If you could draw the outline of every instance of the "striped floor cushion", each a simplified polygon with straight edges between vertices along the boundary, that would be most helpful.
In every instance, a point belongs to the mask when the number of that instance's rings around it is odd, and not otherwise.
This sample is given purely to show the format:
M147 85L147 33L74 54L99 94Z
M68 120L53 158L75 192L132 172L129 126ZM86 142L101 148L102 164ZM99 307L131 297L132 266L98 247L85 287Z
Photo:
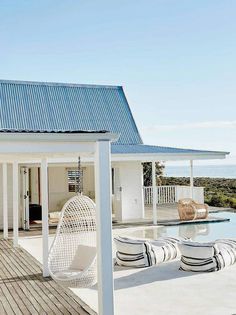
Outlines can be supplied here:
M152 241L146 240L134 239L123 237L115 237L114 240L117 249L116 256L116 263L121 266L138 267L148 267L154 265L180 257L180 253L177 244L184 239L180 238L174 238L170 237L162 238Z
M201 243L189 241L183 241L178 245L181 253L181 259L180 270L186 271L197 272L212 272L220 270L235 263L236 261L236 241L227 239L223 239L210 243Z

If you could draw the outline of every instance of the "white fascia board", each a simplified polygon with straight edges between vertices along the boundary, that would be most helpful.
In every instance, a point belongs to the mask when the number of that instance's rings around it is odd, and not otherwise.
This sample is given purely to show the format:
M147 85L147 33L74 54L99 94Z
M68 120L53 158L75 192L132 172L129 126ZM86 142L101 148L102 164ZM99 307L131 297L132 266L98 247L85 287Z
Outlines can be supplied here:
M158 161L171 161L192 160L202 160L221 159L225 159L227 154L230 154L227 152L221 152L217 153L213 152L214 153L183 154L130 154L112 154L112 161L116 162L123 161L139 161L143 162Z
M45 154L54 155L72 154L79 152L92 154L95 150L94 144L95 142L55 142L41 142L37 141L33 142L25 141L12 141L10 142L3 142L5 143L0 142L0 154L19 154L19 155L23 154L28 156L28 159L36 155L45 156Z
M202 160L221 159L225 159L228 152L221 152L223 153L205 154L166 154L111 154L111 162L118 162L137 161L141 162L160 161L170 161L193 160ZM72 155L65 154L60 156L52 155L48 158L48 164L56 164L77 163L78 155L77 153ZM86 154L88 155L82 155L81 158L82 163L93 163L94 161L93 155ZM28 159L24 159L24 163L29 164L39 162L34 159L31 161L29 156Z
M14 133L15 132L0 132L0 142L7 142L11 141L18 142L45 142L88 142L105 141L109 141L113 142L118 140L120 134L108 133L110 132L104 133L96 133L92 132L84 133L47 133L43 133L32 132L34 133L27 132L23 133L18 132Z
M9 162L16 159L19 161L27 160L34 160L40 158L59 158L76 157L79 155L89 156L94 154L95 150L95 143L99 141L116 141L119 136L111 133L90 133L74 134L38 133L0 133L0 162L8 161Z

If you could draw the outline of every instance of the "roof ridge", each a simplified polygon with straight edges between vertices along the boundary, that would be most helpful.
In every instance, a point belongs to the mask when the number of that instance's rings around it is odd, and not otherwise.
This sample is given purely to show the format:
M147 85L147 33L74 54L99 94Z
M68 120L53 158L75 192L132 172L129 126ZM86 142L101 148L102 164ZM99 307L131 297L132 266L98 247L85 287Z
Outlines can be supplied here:
M0 84L4 83L9 84L20 84L37 85L56 86L61 86L76 87L95 88L101 88L122 89L122 86L118 85L94 84L83 84L75 83L57 82L38 81L34 81L16 80L8 80L0 79Z

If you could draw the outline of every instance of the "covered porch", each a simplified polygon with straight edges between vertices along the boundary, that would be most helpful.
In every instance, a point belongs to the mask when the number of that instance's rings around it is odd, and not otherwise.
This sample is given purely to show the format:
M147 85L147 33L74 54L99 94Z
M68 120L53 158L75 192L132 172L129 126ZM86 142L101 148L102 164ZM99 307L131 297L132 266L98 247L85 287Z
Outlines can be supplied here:
M150 210L151 208L152 223L155 225L162 222L163 218L159 216L161 208L168 205L177 210L177 204L180 199L187 198L191 198L200 204L204 203L204 187L194 187L194 161L220 159L225 159L229 152L206 151L169 148L163 147L143 145L131 146L129 148L115 150L112 159L115 166L114 171L115 176L114 185L114 210L115 220L122 222L147 219L147 208L149 209L148 216L150 220ZM160 186L157 184L156 163L159 161L163 162L172 161L188 161L189 165L189 186ZM143 171L142 164L147 163L151 164L152 173L151 176L151 186L143 186ZM123 153L118 154L119 150Z
M26 165L40 165L40 177L41 183L40 196L42 207L42 235L40 231L41 244L40 249L42 260L42 273L43 277L49 277L49 272L48 263L49 245L48 204L49 206L48 175L48 166L58 159L62 161L69 158L75 159L80 155L89 159L94 162L96 203L97 241L98 288L99 314L109 315L114 313L113 291L113 267L112 254L111 215L111 173L110 150L110 143L117 140L118 135L103 131L33 131L23 130L19 131L11 130L2 130L0 133L0 161L2 164L2 198L3 220L3 237L6 241L9 237L9 210L12 206L13 213L12 218L13 224L12 243L15 248L19 248L19 227L21 223L20 210L20 188L22 184L20 181L20 168ZM12 173L12 180L8 181L8 175L10 169ZM8 187L11 186L10 195ZM6 246L10 244L5 241ZM7 257L11 254L8 252Z

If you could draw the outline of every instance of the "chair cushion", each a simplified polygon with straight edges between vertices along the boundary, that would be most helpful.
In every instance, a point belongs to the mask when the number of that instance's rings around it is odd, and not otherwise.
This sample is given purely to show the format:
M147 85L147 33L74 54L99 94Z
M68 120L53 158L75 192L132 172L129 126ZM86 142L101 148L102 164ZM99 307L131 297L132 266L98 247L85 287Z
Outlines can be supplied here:
M117 264L121 266L136 267L144 267L151 266L156 263L155 262L155 256L151 245L148 241L144 240L133 239L124 237L115 237L114 240L117 249L116 256L116 260Z
M147 267L161 263L170 260L172 260L180 256L180 253L177 244L181 239L177 238L167 237L152 241L146 240L134 239L123 237L115 237L114 240L117 249L116 256L116 263L121 266L138 267Z
M184 241L179 244L179 248L181 253L181 259L180 270L186 271L199 272L208 272L217 271L236 262L236 242L232 240L218 240L212 243L201 243L189 241Z
M77 270L73 270L72 269L68 270L57 272L54 274L54 276L57 280L58 277L60 280L67 280L72 278L77 277L81 274L82 274L82 271Z
M196 210L198 213L202 213L205 214L206 213L206 209L204 208L199 208Z
M74 256L70 266L69 269L74 271L77 270L81 271L89 267L92 263L96 256L96 247L91 246L79 245L78 246Z

